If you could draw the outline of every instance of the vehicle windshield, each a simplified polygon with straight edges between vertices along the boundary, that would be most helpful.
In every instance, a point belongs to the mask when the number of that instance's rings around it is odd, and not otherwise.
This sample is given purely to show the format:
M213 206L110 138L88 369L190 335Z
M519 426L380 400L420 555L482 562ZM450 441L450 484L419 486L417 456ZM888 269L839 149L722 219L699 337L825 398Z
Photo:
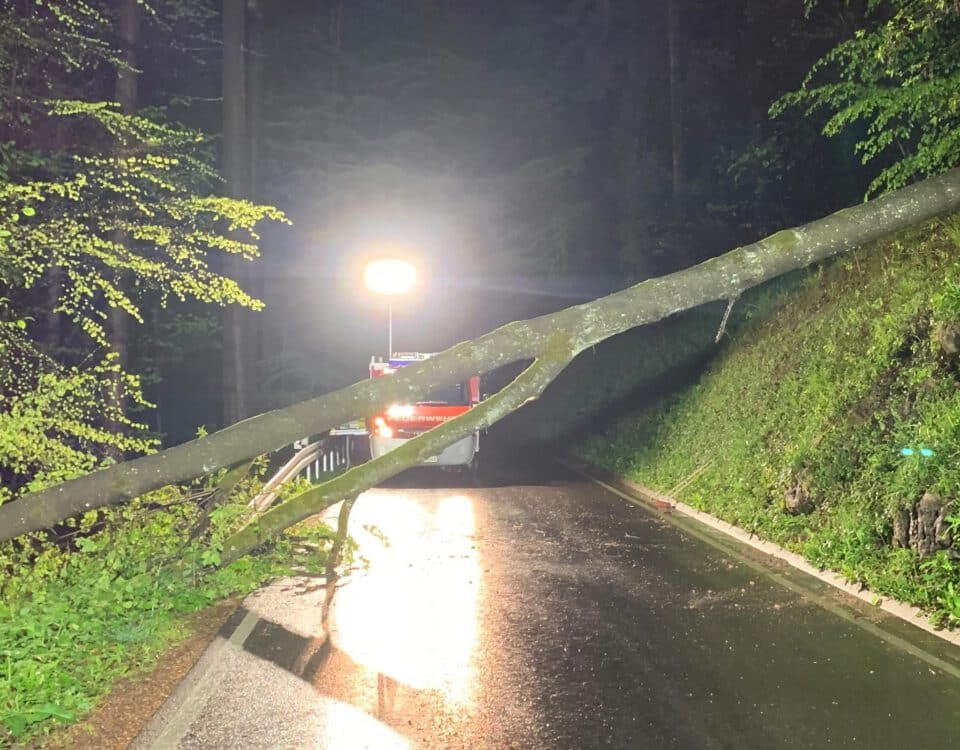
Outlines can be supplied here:
M433 404L462 405L469 404L466 395L466 389L463 383L436 389L432 391L423 399L418 403Z

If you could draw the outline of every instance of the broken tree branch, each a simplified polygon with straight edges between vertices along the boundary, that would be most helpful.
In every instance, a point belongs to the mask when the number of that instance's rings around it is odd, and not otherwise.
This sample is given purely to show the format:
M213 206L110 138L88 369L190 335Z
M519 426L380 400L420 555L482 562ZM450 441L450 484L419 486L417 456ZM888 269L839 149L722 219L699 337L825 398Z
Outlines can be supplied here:
M735 304L739 298L739 294L728 299L728 302L715 338L715 343L719 343L726 330L729 317Z

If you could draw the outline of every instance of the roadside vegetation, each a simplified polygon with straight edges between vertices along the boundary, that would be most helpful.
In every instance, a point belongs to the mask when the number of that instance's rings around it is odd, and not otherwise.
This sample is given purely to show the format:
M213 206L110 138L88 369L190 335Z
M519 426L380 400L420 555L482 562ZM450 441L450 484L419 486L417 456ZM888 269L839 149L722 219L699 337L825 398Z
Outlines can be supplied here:
M625 416L579 446L580 456L798 552L819 566L834 569L880 594L893 596L924 608L936 623L949 627L960 625L960 356L960 219L914 229L816 269L766 286L739 301L741 321L730 333L724 347L699 381L661 402Z
M48 539L28 546L9 544L0 549L0 690L0 746L44 734L64 723L71 723L92 709L118 679L149 669L159 653L190 635L181 617L229 596L242 596L271 578L292 572L323 572L331 533L323 524L301 525L259 553L216 570L218 542L250 520L249 499L262 485L255 477L240 482L229 500L211 507L217 476L207 486L190 488L165 488L121 508L91 514L58 530L55 545Z
M163 374L189 362L197 390L218 370L210 342L220 331L218 307L232 305L258 310L263 305L222 272L229 260L257 256L258 226L286 220L278 209L220 195L213 139L181 123L172 97L157 92L176 87L167 78L174 59L183 70L196 68L189 49L210 38L217 19L213 8L199 3L84 0L0 1L0 359L0 505L17 502L23 494L159 448L164 433L148 394ZM279 559L296 560L289 538L279 541L271 554L208 573L218 562L218 541L247 520L246 501L259 480L246 480L232 493L214 493L216 477L191 487L170 487L144 496L125 508L94 512L0 546L0 745L24 741L87 712L118 677L141 670L160 649L186 634L177 616L231 594L241 594L284 568ZM140 98L132 79L142 76L155 82Z

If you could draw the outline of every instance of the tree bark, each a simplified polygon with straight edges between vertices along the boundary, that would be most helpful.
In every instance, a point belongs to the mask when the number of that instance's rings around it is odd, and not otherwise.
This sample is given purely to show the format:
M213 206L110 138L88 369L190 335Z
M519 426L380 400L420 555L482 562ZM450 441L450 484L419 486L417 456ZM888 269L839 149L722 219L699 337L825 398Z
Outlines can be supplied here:
M257 201L260 196L260 145L262 137L263 91L264 62L265 58L263 34L263 3L256 0L249 0L246 28L247 45L246 106L247 117L246 142L248 165L248 181L246 198ZM243 335L243 345L241 353L244 393L241 402L244 408L243 417L269 407L269 402L260 395L265 377L263 362L265 358L265 316L246 309L237 309L237 316ZM264 300L267 290L263 272L257 266L265 261L259 260L252 264L244 263L245 287L253 297Z
M507 387L461 416L440 425L408 441L393 451L352 469L273 508L225 541L223 547L223 563L227 564L246 554L292 525L342 500L354 498L360 493L439 452L445 447L481 429L487 428L531 400L538 398L543 391L578 353L569 348L569 337L563 331L544 347L544 352ZM342 519L345 524L349 511Z
M247 68L246 77L246 146L248 154L248 187L249 193L246 197L254 199L259 196L259 164L262 133L264 58L265 54L263 34L263 3L256 0L249 0L246 22L247 51L245 56Z
M137 46L140 38L141 20L141 10L137 0L119 0L117 7L118 36L121 44L120 57L123 63L117 67L115 85L115 98L123 114L134 115L138 107L138 95ZM120 412L124 412L124 401L122 375L127 369L129 361L129 313L118 307L110 307L108 317L111 348L117 356L118 371L113 374L112 393L113 406ZM124 232L116 230L111 237L112 241L129 249L131 245L130 237ZM116 277L116 283L121 289L128 286L128 280L121 274ZM111 449L114 459L122 458L118 449ZM122 429L120 424L112 424L112 429L116 432ZM120 156L126 155L121 149Z
M222 170L226 185L226 194L233 198L247 198L249 193L250 170L249 165L250 157L247 124L248 107L247 100L246 32L247 0L223 0L222 16L223 53L222 68L223 119ZM244 329L245 313L235 305L228 305L223 314L223 390L225 423L231 424L248 416L247 396L248 392L245 362L248 343ZM244 259L232 257L226 261L225 275L240 283L245 273Z
M935 177L796 228L783 230L766 238L684 270L642 282L620 292L535 319L511 323L473 341L461 343L428 360L408 366L390 377L367 380L338 391L248 419L204 438L81 477L30 495L0 507L0 541L42 529L86 510L122 502L159 487L185 481L284 447L303 435L317 434L357 417L373 414L398 401L417 401L434 388L520 360L540 358L553 362L553 353L562 349L571 360L577 353L616 334L714 300L733 300L745 290L793 270L803 268L901 229L944 214L960 210L960 168ZM341 499L368 481L380 481L455 440L462 429L468 434L492 415L495 421L507 413L497 410L501 393L476 409L471 421L453 420L384 457L345 474L337 486L323 490L328 499L339 493ZM232 543L239 552L256 542L255 531ZM273 519L295 510L278 510Z
M670 112L671 151L672 196L675 218L680 215L680 200L682 188L682 108L679 53L679 10L677 6L678 0L667 0L667 28Z

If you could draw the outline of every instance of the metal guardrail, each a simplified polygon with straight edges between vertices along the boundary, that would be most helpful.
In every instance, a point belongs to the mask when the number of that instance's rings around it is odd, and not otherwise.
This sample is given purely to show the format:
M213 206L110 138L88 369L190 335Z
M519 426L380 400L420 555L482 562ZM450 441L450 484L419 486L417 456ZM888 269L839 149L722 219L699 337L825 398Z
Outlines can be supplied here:
M294 444L300 450L268 480L259 494L251 500L250 506L261 512L270 507L276 500L283 485L303 474L309 482L326 473L331 473L350 466L350 448L349 437L327 437L300 447L303 441Z

